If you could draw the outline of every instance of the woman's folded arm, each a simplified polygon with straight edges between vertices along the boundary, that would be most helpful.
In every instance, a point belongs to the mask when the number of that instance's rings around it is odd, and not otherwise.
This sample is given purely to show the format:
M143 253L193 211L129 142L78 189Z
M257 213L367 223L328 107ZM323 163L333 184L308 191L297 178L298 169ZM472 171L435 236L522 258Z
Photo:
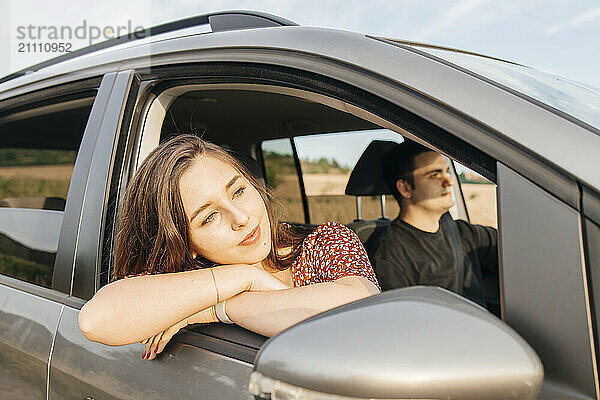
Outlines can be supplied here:
M84 335L90 340L110 345L122 345L138 342L166 329L188 317L221 301L246 291L274 290L286 288L284 284L267 272L253 266L240 264L175 273L142 276L122 279L109 284L100 289L93 298L84 305L79 314L79 326Z
M271 336L309 317L329 309L378 293L379 289L366 278L358 276L348 276L329 282L316 284L276 291L248 292L241 293L226 301L226 312L230 319L240 326L266 336Z
M366 278L357 276L349 276L331 282L273 291L251 292L243 292L227 299L227 311L230 317L238 324L266 336L271 336L309 317L326 310L379 292L378 288ZM209 307L188 317L147 339L141 342L147 345L142 358L151 359L155 358L157 354L161 353L167 344L178 331L189 324L218 322L214 307Z

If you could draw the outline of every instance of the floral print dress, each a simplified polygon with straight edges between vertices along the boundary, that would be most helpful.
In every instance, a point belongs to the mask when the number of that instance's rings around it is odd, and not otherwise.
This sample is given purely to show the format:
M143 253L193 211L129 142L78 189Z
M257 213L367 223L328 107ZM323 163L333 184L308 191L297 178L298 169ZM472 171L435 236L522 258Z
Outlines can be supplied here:
M304 239L300 254L292 265L291 270L295 287L324 282L330 282L346 276L361 276L366 278L374 284L381 290L373 269L368 258L366 251L357 235L347 227L335 222L326 222L318 227Z

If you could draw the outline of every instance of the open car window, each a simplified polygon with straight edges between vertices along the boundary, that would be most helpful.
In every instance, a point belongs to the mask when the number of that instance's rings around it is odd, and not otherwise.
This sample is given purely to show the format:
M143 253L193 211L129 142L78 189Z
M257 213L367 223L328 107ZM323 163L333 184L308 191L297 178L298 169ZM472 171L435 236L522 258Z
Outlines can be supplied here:
M94 98L87 93L78 97L51 99L26 106L0 116L0 274L8 276L40 286L51 289L54 266L67 196L77 154Z
M364 119L365 113L359 117L346 111L350 108L328 98L308 92L265 85L230 85L191 84L169 88L157 94L146 107L147 111L135 162L138 166L147 154L162 141L179 134L192 133L221 146L239 159L276 194L283 206L285 221L313 226L328 221L337 221L355 229L363 244L367 243L372 230L359 231L362 225L356 221L372 221L381 228L385 228L398 215L399 207L393 196L387 195L383 204L380 196L361 196L359 205L356 197L344 193L350 175L366 147L374 140L402 143L405 137L400 127L397 132ZM213 337L228 338L236 343L258 349L263 340L240 327L211 324L189 328L196 332Z

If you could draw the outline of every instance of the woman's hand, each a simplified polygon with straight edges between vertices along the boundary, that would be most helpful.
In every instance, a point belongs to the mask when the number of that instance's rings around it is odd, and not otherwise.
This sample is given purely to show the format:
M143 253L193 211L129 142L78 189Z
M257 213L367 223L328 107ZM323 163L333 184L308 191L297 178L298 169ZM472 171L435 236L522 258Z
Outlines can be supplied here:
M140 342L141 343L146 345L146 349L141 358L150 360L155 358L157 354L161 353L172 338L179 330L191 324L218 322L218 320L213 306L212 306L197 313L183 320L163 331L151 337Z
M164 331L157 334L152 337L139 342L146 345L145 351L142 356L142 359L150 360L155 358L158 353L162 352L166 345L177 332L187 325L186 319L172 326Z

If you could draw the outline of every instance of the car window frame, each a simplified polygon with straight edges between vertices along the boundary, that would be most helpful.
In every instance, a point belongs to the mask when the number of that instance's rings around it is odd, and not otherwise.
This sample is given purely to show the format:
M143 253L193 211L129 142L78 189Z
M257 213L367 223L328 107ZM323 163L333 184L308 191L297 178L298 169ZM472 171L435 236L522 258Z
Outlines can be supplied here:
M447 156L447 149L457 145L440 147L441 140L430 143L405 129L405 125L389 121L390 113L370 111L368 107L341 100L340 93L325 93L319 89L322 82L310 76L316 86L310 87L279 80L275 83L265 78L258 79L254 77L249 78L235 74L217 79L202 73L202 67L211 69L211 65L199 64L185 68L175 66L136 70L135 78L141 83L135 100L134 115L139 115L137 123L131 125L128 135L128 148L121 171L121 178L117 192L121 197L126 184L143 158L159 142L156 134L148 134L149 123L159 121L162 125L162 119L151 115L152 105L160 94L174 87L192 87L230 88L237 85L266 87L279 90L284 94L303 92L312 100L342 110L380 126L397 132L402 135L425 144ZM207 325L189 327L183 330L198 333L191 342L188 334L186 343L209 349L218 353L250 362L266 338L260 339L252 336L257 334L236 326ZM230 68L233 72L241 67L248 74L248 63L233 63L233 65L224 65L224 69ZM289 71L287 77L290 81L298 80L298 71ZM264 75L266 65L255 69ZM348 99L356 100L356 92L348 95ZM281 73L279 67L272 66L276 74ZM336 81L335 84L329 83L333 88L343 84ZM458 139L458 141L473 149L472 147ZM479 159L486 158L483 152ZM254 144L260 146L260 139ZM489 175L490 170L481 173ZM425 120L421 122L431 127ZM175 340L179 340L179 335L175 335ZM424 131L422 127L416 131Z
M371 76L353 81L353 86L319 75L314 71L291 69L284 71L280 66L237 63L219 63L218 68L211 64L164 66L136 71L136 75L149 98L170 87L202 83L231 83L254 84L268 77L271 72L278 78L267 82L272 86L274 82L286 89L297 88L322 98L347 101L345 110L361 118L371 116L376 124L396 131L410 138L425 144L461 163L496 183L495 166L500 161L570 206L576 201L578 190L573 178L530 152L500 135L492 129L450 109L445 105L436 103L434 99L428 99L393 85L394 89L390 93L390 83ZM234 357L240 355L231 349L241 345L230 340L234 335L230 332L212 332L204 331L193 337L200 348L215 340L219 343L214 351ZM129 140L139 146L139 130ZM129 160L136 159L137 152L133 150ZM242 344L252 355L256 350ZM412 108L401 108L412 101ZM131 174L131 166L124 168ZM251 76L249 70L253 70L256 75ZM381 90L387 95L379 96ZM427 115L427 120L423 119L422 115ZM148 105L142 104L139 109Z

